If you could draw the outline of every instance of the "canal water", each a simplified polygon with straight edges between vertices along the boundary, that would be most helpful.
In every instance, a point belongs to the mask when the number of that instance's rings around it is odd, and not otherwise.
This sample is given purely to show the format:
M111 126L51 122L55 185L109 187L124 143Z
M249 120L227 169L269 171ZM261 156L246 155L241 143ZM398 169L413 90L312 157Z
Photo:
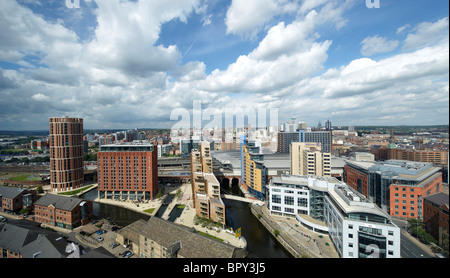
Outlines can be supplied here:
M242 236L247 240L248 258L293 258L266 229L252 213L248 205L242 202L231 200L223 200L226 206L226 219L227 225L235 230L241 228ZM140 219L147 220L151 217L147 215L116 206L98 203L94 202L93 209L94 215L100 218L106 218L110 217L117 225L124 226L128 225ZM169 217L169 221L174 221L184 209L176 206ZM84 199L94 201L97 196L97 190L93 190L81 196ZM238 193L239 189L233 188L232 192ZM162 215L165 211L159 211L156 213Z

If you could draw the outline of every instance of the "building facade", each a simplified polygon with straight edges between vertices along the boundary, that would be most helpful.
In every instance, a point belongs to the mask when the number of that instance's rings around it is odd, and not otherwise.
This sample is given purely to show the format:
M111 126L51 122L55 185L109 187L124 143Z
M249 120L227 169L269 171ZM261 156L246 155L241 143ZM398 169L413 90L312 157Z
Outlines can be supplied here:
M113 199L125 201L137 201L152 200L158 192L158 160L156 147L148 141L137 141L133 142L101 146L97 154L98 193L100 199Z
M405 218L423 218L423 198L442 191L442 174L439 167L435 167L432 163L426 163L397 160L392 160L381 162L367 162L346 160L346 165L344 169L344 180L347 184L372 201L389 214L393 216Z
M340 256L344 258L365 258L369 257L400 258L400 228L393 224L389 216L370 201L350 187L334 178L326 177L282 175L271 180L268 186L269 196L268 206L271 213L292 217L295 217L300 224L316 232L328 234Z
M448 151L442 150L422 150L406 149L394 147L383 147L376 149L371 150L379 160L405 160L419 162L435 163L443 167L448 165Z
M256 146L254 142L249 142L246 140L242 147L242 164L241 168L242 174L241 184L243 187L250 195L252 197L259 200L264 200L266 197L266 190L265 186L267 181L267 170L264 164L264 155L259 153L260 148Z
M291 169L291 175L304 175L327 176L331 176L331 153L325 153L321 151L321 143L307 143L293 142L291 145L290 155Z
M211 153L211 144L208 142L200 142L197 149L193 149L191 155L191 184L194 207L197 215L203 218L209 219L215 222L225 225L225 205L220 196L220 184L213 173L213 169Z
M83 119L79 118L70 118L65 117L61 118L50 118L49 131L50 165L50 182L52 190L57 192L68 191L82 187L84 182L83 159Z
M449 195L441 192L440 193L434 194L424 198L424 213L423 221L426 231L433 236L433 238L437 241L438 245L442 247L448 251L449 237Z
M332 151L332 132L331 130L327 131L311 131L299 130L299 138L298 142L320 142L321 144L322 152L329 153L333 152Z
M34 206L35 216L34 218L36 222L51 226L59 227L72 230L77 227L88 224L93 218L93 202L76 198L72 198L51 194L47 194L37 200Z
M290 146L292 142L299 142L299 133L297 132L279 132L277 135L277 152L282 153L289 153L290 149Z
M19 213L20 209L28 208L32 207L36 199L36 192L33 190L29 190L20 188L12 187L0 186L0 212L14 212Z

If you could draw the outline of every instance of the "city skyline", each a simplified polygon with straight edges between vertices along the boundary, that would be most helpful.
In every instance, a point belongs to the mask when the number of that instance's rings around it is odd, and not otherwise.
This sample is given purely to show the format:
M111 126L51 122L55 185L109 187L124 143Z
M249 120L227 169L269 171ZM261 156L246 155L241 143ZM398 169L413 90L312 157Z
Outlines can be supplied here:
M449 105L449 48L448 1L398 1L380 0L380 7L369 8L366 0L327 1L243 0L121 1L89 0L71 1L7 0L1 2L0 23L4 27L0 32L0 130L47 130L49 118L68 116L85 119L85 129L172 128L177 122L169 119L175 109L188 110L194 117L194 101L201 100L201 109L220 115L230 108L237 114L259 108L278 109L278 123L287 122L292 116L312 127L329 119L334 126L387 125L448 125Z

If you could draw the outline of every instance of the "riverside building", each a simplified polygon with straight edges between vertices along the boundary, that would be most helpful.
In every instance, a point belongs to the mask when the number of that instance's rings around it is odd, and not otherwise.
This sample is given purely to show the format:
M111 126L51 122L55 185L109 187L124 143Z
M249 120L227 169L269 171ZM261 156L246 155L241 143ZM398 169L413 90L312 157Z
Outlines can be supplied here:
M65 117L61 118L50 118L49 129L50 166L50 182L52 190L57 192L68 191L81 187L84 183L83 158L83 119L79 118L72 118Z
M331 153L325 153L321 151L321 143L317 143L293 142L291 145L290 155L291 169L291 175L304 175L327 176L331 176Z
M135 142L107 145L101 146L97 154L98 188L99 199L114 199L124 201L139 201L152 200L158 192L157 150L153 144L147 141L133 141Z
M191 183L193 202L197 215L203 218L209 219L215 222L225 225L225 205L220 196L220 184L214 175L213 170L210 143L208 142L200 142L197 149L193 149L191 153Z
M368 198L389 214L393 216L405 218L423 218L423 199L431 195L442 191L442 175L440 167L436 167L431 163L415 162L399 160L391 160L380 162L345 160L346 164L344 168L344 181L350 186L363 195Z
M332 177L302 176L282 175L271 179L268 185L269 199L268 206L271 213L284 216L295 217L300 224L316 232L328 234L340 256L344 258L364 258L368 257L395 258L400 258L400 228L393 224L389 215L380 209L373 203L344 183Z

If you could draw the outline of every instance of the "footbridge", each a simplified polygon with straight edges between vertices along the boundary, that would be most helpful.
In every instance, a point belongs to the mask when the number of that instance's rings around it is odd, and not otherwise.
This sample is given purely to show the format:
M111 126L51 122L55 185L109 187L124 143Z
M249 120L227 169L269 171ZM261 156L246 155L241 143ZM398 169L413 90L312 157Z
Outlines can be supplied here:
M221 194L221 198L226 199L234 200L248 203L253 204L259 205L263 205L263 202L259 200L247 198L229 194Z

